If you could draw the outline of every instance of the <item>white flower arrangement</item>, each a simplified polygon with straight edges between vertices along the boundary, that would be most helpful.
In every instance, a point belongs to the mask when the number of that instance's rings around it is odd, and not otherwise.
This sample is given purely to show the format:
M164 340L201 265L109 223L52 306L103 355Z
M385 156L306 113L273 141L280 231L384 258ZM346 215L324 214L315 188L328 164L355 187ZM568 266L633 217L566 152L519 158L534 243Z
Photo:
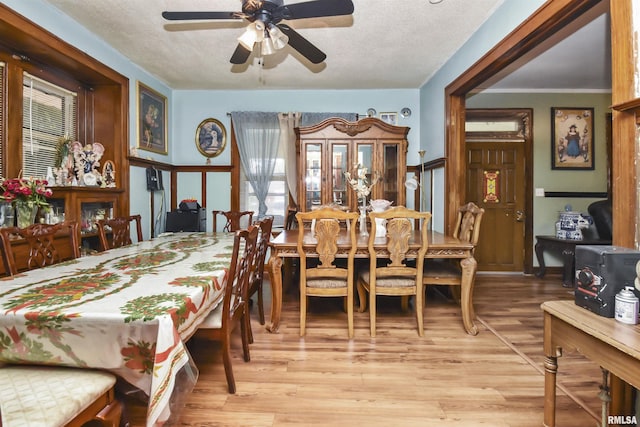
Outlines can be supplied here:
M372 180L369 184L367 175L369 169L359 164L354 164L354 178L349 171L344 172L347 181L351 187L356 193L359 199L364 198L366 204L366 198L371 192L372 187L381 179L379 172L374 172Z

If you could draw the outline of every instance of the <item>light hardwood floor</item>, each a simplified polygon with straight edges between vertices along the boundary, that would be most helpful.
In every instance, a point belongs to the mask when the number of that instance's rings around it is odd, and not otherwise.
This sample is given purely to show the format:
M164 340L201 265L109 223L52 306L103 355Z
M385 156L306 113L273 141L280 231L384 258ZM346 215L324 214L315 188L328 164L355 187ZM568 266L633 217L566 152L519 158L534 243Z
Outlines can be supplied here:
M414 314L400 312L398 299L382 300L379 309L376 339L369 336L368 312L355 314L355 340L347 340L347 321L339 299L326 298L310 300L306 338L299 338L298 298L294 289L286 293L280 333L270 334L252 317L255 342L251 346L251 362L243 363L240 339L234 343L233 364L238 392L234 395L228 394L219 346L202 341L190 341L189 347L201 374L175 426L307 426L311 425L426 426L509 426L518 427L541 426L543 418L542 317L540 305L545 300L572 299L570 291L562 287L558 275L542 279L518 275L479 276L476 281L475 306L480 333L474 337L464 333L458 306L438 292L429 291L425 313L425 337L418 338ZM578 354L566 354L559 359L557 425L564 427L596 426L601 403L597 397L601 375L598 367ZM137 401L125 400L132 426L144 426L144 406Z

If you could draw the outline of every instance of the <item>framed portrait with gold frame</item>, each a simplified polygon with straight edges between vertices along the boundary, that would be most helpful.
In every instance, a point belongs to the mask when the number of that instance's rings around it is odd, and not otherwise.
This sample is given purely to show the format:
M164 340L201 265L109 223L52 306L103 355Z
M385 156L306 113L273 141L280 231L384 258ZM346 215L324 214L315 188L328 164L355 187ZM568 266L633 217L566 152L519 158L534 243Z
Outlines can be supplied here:
M551 117L552 139L551 143L552 169L557 170L593 170L595 166L594 145L594 108L590 107L569 108L563 107L551 107Z
M167 98L158 92L139 82L137 84L137 120L138 148L144 150L164 154L168 154L167 133L167 124L168 120L167 105Z
M225 127L219 120L212 118L207 118L198 125L195 136L195 141L198 151L204 156L208 158L216 157L222 153L226 145L227 136Z

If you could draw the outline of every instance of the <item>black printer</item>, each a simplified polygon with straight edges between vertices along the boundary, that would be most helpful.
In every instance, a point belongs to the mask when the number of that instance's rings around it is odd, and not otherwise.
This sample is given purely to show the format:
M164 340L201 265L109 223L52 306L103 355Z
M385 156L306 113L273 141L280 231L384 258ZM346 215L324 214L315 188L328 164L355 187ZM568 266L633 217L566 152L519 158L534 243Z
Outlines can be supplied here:
M183 200L179 205L179 209L167 212L166 225L165 230L168 232L206 232L206 214L205 209L200 206L197 201L189 201Z

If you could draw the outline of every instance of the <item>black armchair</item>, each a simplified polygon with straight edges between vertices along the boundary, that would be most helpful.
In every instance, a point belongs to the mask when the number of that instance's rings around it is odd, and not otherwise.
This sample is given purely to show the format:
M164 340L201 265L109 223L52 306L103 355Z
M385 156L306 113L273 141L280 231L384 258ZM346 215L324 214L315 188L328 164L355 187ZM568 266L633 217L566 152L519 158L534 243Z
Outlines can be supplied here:
M605 200L602 200L591 203L588 207L588 212L592 218L600 240L612 241L612 202L610 198Z

